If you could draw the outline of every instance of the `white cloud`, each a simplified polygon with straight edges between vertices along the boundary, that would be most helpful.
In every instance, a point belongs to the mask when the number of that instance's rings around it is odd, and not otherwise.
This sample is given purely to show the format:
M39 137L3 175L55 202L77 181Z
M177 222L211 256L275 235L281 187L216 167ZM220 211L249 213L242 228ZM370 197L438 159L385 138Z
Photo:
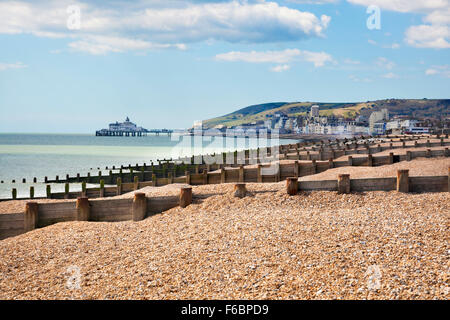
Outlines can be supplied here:
M398 78L399 76L397 74L391 72L387 73L381 76L384 78L391 79Z
M17 62L15 63L0 63L0 71L3 71L9 69L18 69L25 68L28 66L21 62Z
M442 9L447 8L449 4L449 0L346 0L349 2L355 4L366 6L375 5L383 9L400 12L422 12L432 10Z
M377 43L377 42L371 39L368 39L368 43L374 45L378 44Z
M350 59L346 58L348 59L344 59L344 62L345 64L358 65L360 64L360 61Z
M249 2L244 0L212 3L201 3L178 1L140 1L131 5L119 1L110 3L107 8L95 2L89 4L66 0L60 1L49 0L41 2L9 1L0 3L0 33L16 34L29 33L40 37L57 38L73 38L77 40L69 45L74 49L79 49L96 54L110 52L123 52L126 46L130 50L141 50L156 47L173 46L181 48L180 43L216 40L220 41L253 43L298 40L310 37L322 37L330 22L331 18L325 15L317 16L312 13L289 8L270 1ZM81 12L81 30L68 30L67 23L69 15L66 11L68 4L80 6ZM92 36L104 36L110 38L130 39L125 46L91 40Z
M384 57L380 57L375 61L376 65L380 67L385 69L390 70L395 66L395 63L391 61Z
M349 77L352 81L357 82L362 82L367 83L373 81L370 78L366 77L362 78L354 75L349 75Z
M382 9L393 11L425 14L423 21L430 24L417 25L409 27L405 33L405 41L408 45L421 48L434 48L441 49L450 47L450 33L449 29L450 19L450 0L346 0L351 3L365 6L374 5L378 6Z
M282 65L279 65L271 68L270 70L274 72L281 72L286 71L290 69L290 66L286 64Z
M183 44L168 44L154 43L137 39L133 39L120 37L96 36L87 36L82 40L69 43L69 47L76 51L81 51L96 55L103 55L112 52L138 51L143 50L165 49L170 48L176 48L180 50L185 50L186 46Z
M302 4L325 4L336 3L340 0L288 0L288 2Z
M425 71L425 74L428 75L440 75L447 78L450 78L450 66L448 65L435 65Z
M305 61L313 63L315 67L319 67L323 66L328 62L333 62L332 56L324 52L314 52L296 49L287 49L280 51L254 51L246 52L234 51L216 55L215 59L222 61L240 61L252 63L286 63L294 61Z
M408 44L415 47L424 48L436 48L441 49L446 48L450 48L450 29L448 26L434 25L421 25L417 26L412 26L408 28L405 34L406 35L405 40Z

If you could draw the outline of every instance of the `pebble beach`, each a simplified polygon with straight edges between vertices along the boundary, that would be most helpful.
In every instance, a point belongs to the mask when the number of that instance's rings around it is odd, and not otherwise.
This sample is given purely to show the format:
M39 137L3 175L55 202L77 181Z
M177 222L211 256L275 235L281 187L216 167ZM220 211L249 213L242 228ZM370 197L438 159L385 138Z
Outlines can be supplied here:
M151 216L140 222L69 222L56 224L0 241L0 299L446 299L450 298L449 259L450 193L404 194L393 192L374 192L340 195L335 192L302 192L295 196L287 196L284 182L263 184L247 184L248 194L243 200L233 196L233 184L193 186L194 203L184 209L179 207Z

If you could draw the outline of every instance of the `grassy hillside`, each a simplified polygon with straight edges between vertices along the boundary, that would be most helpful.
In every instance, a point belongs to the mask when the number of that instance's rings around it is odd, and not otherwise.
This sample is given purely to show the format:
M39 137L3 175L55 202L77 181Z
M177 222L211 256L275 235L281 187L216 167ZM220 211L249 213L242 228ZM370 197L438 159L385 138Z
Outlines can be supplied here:
M309 102L296 102L292 103L280 102L255 105L244 108L223 116L204 121L204 125L209 128L221 125L229 127L253 123L260 123L268 118L267 115L272 115L278 112L291 116L305 115L309 112L312 105L319 105L320 109L320 115L325 116L329 116L333 115L337 117L353 118L359 115L369 116L372 112L387 108L391 116L398 115L405 115L417 118L433 118L437 119L450 117L450 99L387 99L382 100L352 103L331 103Z

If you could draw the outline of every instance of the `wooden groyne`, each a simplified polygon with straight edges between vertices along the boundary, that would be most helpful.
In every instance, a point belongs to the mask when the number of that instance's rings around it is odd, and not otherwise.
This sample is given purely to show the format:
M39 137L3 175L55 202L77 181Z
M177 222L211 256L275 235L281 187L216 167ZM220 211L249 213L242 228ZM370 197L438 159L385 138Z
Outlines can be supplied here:
M371 137L350 140L322 141L318 144L304 142L293 144L270 147L265 150L269 157L259 158L254 150L235 151L221 154L225 164L189 164L173 162L169 160L159 161L158 165L138 165L111 169L104 175L100 170L98 176L82 176L78 174L75 178L67 176L63 181L58 178L54 180L45 179L45 183L65 183L65 192L51 192L50 185L47 185L46 198L59 199L69 199L84 196L93 198L114 196L148 186L161 186L173 183L185 183L193 185L216 183L237 182L276 182L293 176L298 177L322 172L331 168L346 166L377 166L411 160L418 157L450 157L449 147L450 141L444 137L436 136L437 142L432 142L432 136L426 136L426 140L421 136L395 137L385 137L389 141L382 143L374 142ZM389 155L383 156L372 155L387 150L394 150L400 148L425 148L425 151L407 151L405 155L394 155L393 151ZM268 174L266 169L271 167L271 162L279 160L295 160L295 163L285 164L281 163L276 173ZM74 192L70 190L70 183L82 183L82 191ZM100 185L93 188L86 188L87 183ZM17 200L17 190L13 189L12 198ZM334 160L345 155L349 156L347 160ZM34 198L34 189L30 189L30 198ZM367 153L367 156L351 157ZM430 150L436 147L442 147L438 150ZM188 161L194 161L194 156ZM425 141L418 142L419 138ZM274 154L275 158L269 158Z

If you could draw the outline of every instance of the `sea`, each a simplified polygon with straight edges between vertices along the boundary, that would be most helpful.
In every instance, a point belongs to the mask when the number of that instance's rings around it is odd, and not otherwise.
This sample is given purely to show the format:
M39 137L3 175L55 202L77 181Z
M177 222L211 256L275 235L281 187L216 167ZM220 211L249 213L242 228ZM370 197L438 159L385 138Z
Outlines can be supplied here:
M170 136L163 134L138 137L113 137L97 136L90 134L19 134L0 133L0 199L10 199L12 195L12 188L17 189L18 198L29 196L31 185L35 190L35 197L45 196L44 176L53 179L58 175L63 180L67 174L74 177L78 172L82 176L86 176L89 171L93 175L97 175L100 170L107 174L106 167L116 167L155 162L159 159L175 159L194 155L209 154L252 148L272 146L297 142L299 140L233 137L188 136L174 133ZM51 184L53 192L62 192L65 184ZM81 184L70 184L70 191L81 191ZM37 177L37 183L33 183L33 177Z

